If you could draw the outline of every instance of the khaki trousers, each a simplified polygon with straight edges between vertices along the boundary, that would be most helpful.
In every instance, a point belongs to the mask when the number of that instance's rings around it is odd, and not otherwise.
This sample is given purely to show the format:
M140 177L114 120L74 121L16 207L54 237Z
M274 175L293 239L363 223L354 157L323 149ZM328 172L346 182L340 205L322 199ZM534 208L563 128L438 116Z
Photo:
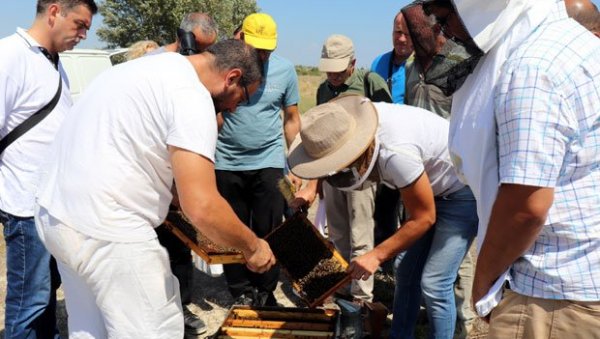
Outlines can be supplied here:
M329 237L342 256L348 261L373 249L374 243L374 221L373 217L374 207L374 200L376 188L375 184L371 185L364 189L350 192L341 191L324 182L323 187L325 198ZM373 294L374 279L372 275L368 280L353 280L349 292L354 298L366 301L372 301Z
M492 311L488 337L490 339L496 338L559 339L574 338L589 339L600 338L600 302L582 302L566 300L553 300L530 297L518 294L511 290L505 289L503 298L498 306Z

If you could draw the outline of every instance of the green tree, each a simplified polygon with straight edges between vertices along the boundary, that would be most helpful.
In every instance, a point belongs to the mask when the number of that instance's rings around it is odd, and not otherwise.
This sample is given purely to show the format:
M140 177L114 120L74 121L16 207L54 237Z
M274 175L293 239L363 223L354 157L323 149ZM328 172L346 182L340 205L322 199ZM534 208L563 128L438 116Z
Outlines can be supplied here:
M102 41L106 42L109 48L125 47L137 41L147 39L153 40L162 45L172 42L175 38L175 33L185 13L197 11L209 13L219 25L219 34L221 38L230 37L234 29L240 24L246 15L259 11L255 0L104 0L99 5L99 12L104 18L102 26L98 29L97 34Z

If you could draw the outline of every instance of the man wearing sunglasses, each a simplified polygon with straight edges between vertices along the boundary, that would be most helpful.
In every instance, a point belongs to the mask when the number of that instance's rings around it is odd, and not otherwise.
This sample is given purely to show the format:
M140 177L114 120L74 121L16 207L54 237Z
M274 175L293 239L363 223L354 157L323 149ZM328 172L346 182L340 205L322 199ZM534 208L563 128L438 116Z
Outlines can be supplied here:
M288 158L290 169L297 176L308 179L321 179L340 190L353 191L370 182L382 183L400 191L409 217L393 235L370 251L353 259L348 270L354 279L368 280L381 264L403 252L397 270L391 338L413 338L422 294L428 308L432 338L453 338L456 319L453 288L458 268L477 230L477 217L474 198L469 188L458 180L448 154L447 146L448 122L433 113L416 107L384 103L373 103L361 96L345 95L307 111L303 116L301 132L292 145Z
M478 235L479 249L472 296L479 316L490 318L489 338L544 338L553 337L586 338L598 337L600 306L600 194L600 91L600 40L568 16L564 2L556 0L522 1L492 0L485 2L470 0L435 0L424 2L424 11L446 25L444 32L448 37L480 51L480 59L455 83L449 138L449 150L457 171L472 188L477 201L480 222Z

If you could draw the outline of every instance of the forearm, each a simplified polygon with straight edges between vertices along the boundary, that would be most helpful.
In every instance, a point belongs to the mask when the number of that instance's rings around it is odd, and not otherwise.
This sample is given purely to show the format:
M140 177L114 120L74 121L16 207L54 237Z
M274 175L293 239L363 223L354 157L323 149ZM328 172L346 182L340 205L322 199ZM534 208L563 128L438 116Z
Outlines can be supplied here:
M433 225L432 219L417 219L413 220L409 219L390 237L373 249L374 253L380 262L386 261L392 258L401 252L407 249L411 246L427 232Z
M549 208L552 204L553 190L549 188L539 188L515 185L502 185L499 190L496 201L493 207L487 231L477 261L475 278L484 286L490 285L533 245L544 225Z
M286 140L286 144L288 149L300 131L301 123L300 116L297 105L292 105L294 106L289 106L284 109L284 135Z
M238 249L246 256L252 253L256 250L258 238L250 229L239 220L230 206L225 199L220 196L214 196L209 203L198 202L190 207L182 206L184 213L189 216L192 223L201 233L214 242L221 245Z

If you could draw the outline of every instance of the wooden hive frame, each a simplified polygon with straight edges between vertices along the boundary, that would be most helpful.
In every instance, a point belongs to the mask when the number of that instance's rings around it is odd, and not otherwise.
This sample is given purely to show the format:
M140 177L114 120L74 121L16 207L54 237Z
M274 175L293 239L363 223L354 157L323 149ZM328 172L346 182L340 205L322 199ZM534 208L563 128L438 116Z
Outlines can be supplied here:
M305 231L303 236L311 237L323 245L331 255L332 259L337 262L344 271L348 268L348 263L334 246L317 231L313 224L309 221L304 213L297 213L289 218L265 237L265 239L270 244L272 249L274 249L273 239L273 235L287 227L301 227ZM334 285L318 297L314 299L309 299L298 282L289 271L284 262L278 259L284 271L290 280L293 288L297 291L300 297L309 307L314 308L323 304L324 300L340 288L351 282L351 276L347 273ZM276 257L279 254L274 250ZM301 226L294 226L299 224Z
M189 248L208 264L217 264L246 263L242 253L231 250L216 251L208 246L204 246L203 243L212 243L203 235L190 223L184 218L183 213L179 211L177 212L171 211L168 218L164 222L164 227L177 237ZM190 234L183 231L182 227L192 228L197 233L195 238L203 237L204 241L199 243L198 239L192 239ZM180 219L174 221L172 213L178 213ZM183 225L182 223L186 223L188 225Z
M248 306L234 305L229 311L227 316L217 334L217 338L305 338L334 338L337 330L338 314L338 310L328 309L310 309L275 307L252 307Z

